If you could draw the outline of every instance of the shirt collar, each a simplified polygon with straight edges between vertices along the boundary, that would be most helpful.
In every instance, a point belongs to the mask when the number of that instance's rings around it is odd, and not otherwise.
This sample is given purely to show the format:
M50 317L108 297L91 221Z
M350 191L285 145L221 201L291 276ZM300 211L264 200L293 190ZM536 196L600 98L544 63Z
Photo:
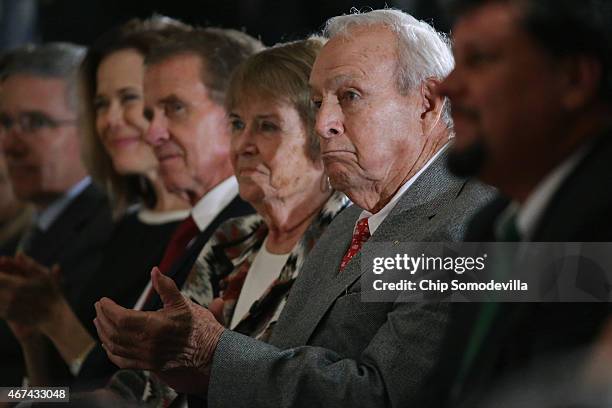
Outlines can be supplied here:
M216 186L207 193L199 200L191 210L191 214L200 231L204 231L208 226L217 216L235 197L238 193L238 185L237 180L233 175Z
M420 170L401 186L392 198L381 210L374 214L366 210L362 211L357 221L357 222L363 218L368 218L368 224L370 235L373 235L377 228L379 227L395 206L401 197L418 178L440 155L447 147L448 143L440 149L436 153Z
M91 183L91 178L87 176L73 186L65 193L53 202L43 210L37 213L36 218L36 226L43 231L48 230L53 223L58 219L61 214L77 196L81 194Z
M535 188L522 205L517 202L513 202L503 211L495 225L497 231L506 219L516 214L516 226L523 240L530 240L534 233L540 219L551 199L562 183L585 155L587 151L587 145L574 153L566 159L547 175Z

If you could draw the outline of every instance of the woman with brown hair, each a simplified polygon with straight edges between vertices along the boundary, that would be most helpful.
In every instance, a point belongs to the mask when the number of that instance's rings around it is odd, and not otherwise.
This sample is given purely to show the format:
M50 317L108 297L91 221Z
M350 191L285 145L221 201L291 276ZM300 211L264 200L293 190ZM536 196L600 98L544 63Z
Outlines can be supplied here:
M30 278L32 290L43 289L46 296L35 297L33 304L18 301L11 308L10 324L22 347L31 384L46 385L56 382L59 378L47 370L48 349L41 347L45 338L50 339L73 374L77 375L81 364L96 343L92 322L95 312L93 305L100 297L110 296L126 307L135 307L149 280L149 269L160 262L167 244L176 227L190 213L187 199L167 190L160 178L157 161L152 148L141 138L148 127L148 122L143 113L143 94L144 56L168 31L189 29L182 24L164 17L155 17L145 21L133 20L101 37L89 50L81 68L81 122L84 132L84 160L94 180L106 188L113 203L116 222L112 238L106 248L101 266L94 278L80 295L75 310L88 310L78 316L62 295L52 278L53 272L23 256L2 260L0 271L10 270L14 273Z

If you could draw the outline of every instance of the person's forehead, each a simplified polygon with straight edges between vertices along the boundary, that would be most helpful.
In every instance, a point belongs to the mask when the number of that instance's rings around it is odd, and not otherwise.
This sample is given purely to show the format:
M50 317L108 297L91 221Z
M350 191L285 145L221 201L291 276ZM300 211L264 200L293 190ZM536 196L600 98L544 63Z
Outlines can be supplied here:
M520 9L516 5L503 2L490 2L485 4L470 11L459 19L453 26L453 36L455 48L474 43L501 42L515 37L519 34L526 35L520 25Z
M185 81L196 81L201 82L202 76L202 63L201 58L194 54L180 54L171 56L153 64L145 66L145 82L157 82L161 79L168 80L172 80L181 79Z
M69 109L67 102L67 82L63 79L37 76L29 74L14 74L5 79L0 86L0 109L6 110L23 111L33 111L37 110L45 112L64 111Z
M142 76L143 68L143 56L135 50L131 49L125 49L123 50L116 51L103 58L98 67L97 72L98 79L102 76L113 79L116 77L120 77L123 75L137 74Z
M289 101L268 96L264 94L253 92L249 92L240 95L241 97L237 104L232 109L230 113L241 115L245 117L254 117L258 118L269 117L274 117L278 119L284 119L282 117L299 116L298 109Z
M321 51L315 62L311 82L325 82L316 84L334 87L334 83L350 78L365 78L388 72L391 66L395 66L397 59L397 42L395 34L385 26L369 26L350 29L347 35L340 35L332 38Z
M175 94L195 89L201 87L205 87L202 81L202 69L201 60L198 56L190 54L173 56L146 67L144 79L144 87L145 95L156 99L165 97L170 94Z

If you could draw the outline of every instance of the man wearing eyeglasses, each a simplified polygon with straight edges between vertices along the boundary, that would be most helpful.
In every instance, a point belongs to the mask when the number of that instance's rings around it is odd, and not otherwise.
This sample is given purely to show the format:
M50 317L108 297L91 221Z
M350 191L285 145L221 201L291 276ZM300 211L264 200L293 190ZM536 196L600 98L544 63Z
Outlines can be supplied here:
M0 66L0 145L5 153L9 177L16 195L22 201L31 203L36 209L30 226L19 242L17 251L22 252L48 267L59 265L59 286L73 308L79 307L76 303L77 294L97 269L103 247L109 238L112 225L110 208L106 196L92 183L80 158L80 141L78 120L77 73L84 49L70 44L53 43L44 45L20 48L5 55ZM21 382L21 356L3 321L0 330L0 360L3 368L0 374L0 385L6 386ZM21 290L14 271L1 271L4 276L15 277L15 282L3 283L0 288L0 300L7 305L7 299L22 303L27 302L24 293L35 297L36 287L29 291ZM54 286L40 282L37 296L48 296ZM10 309L2 313L10 319Z

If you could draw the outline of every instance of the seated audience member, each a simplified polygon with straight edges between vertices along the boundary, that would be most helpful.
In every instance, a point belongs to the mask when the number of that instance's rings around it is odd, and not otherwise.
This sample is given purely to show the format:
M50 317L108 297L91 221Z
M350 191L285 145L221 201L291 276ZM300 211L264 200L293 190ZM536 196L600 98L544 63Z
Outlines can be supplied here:
M179 192L169 192L161 176L159 164L152 147L143 139L150 123L144 116L143 82L144 78L144 58L148 51L174 30L189 30L188 26L166 17L154 17L145 21L134 20L100 38L89 50L81 69L84 95L90 125L86 140L86 163L90 166L92 175L105 185L115 202L116 212L123 215L115 229L112 241L107 250L97 282L93 283L81 297L83 303L90 305L106 294L101 292L99 286L112 291L108 293L127 306L134 306L148 283L150 268L160 262L170 238L179 223L189 215L190 204L184 195ZM89 314L82 320L90 323L94 316ZM134 202L138 206L125 208Z
M32 326L26 327L15 318L12 322L17 334L28 335L19 339L28 363L28 375L31 384L46 385L53 379L44 379L44 360L37 358L37 340L35 334L42 334L50 338L67 363L72 364L76 373L80 356L84 356L94 344L94 340L84 329L93 330L94 302L103 296L113 296L122 304L130 307L134 305L148 282L150 268L159 263L169 238L180 221L188 216L188 201L166 189L159 175L157 160L152 149L142 138L148 124L143 115L143 53L157 41L157 36L179 24L168 19L155 18L146 22L133 21L104 35L89 50L82 67L83 105L85 109L85 159L95 180L108 188L119 218L104 254L100 270L79 295L80 314L78 318L64 298L41 297L33 301L40 302L39 308L46 308L51 311ZM31 265L32 269L24 272L33 282L48 272L41 265ZM126 209L128 203L143 203L137 208ZM31 305L17 304L11 308L31 308Z
M310 76L311 98L317 109L315 129L318 134L325 171L334 188L347 194L354 204L335 218L306 258L267 343L224 327L209 311L181 295L172 281L154 271L154 286L163 299L164 307L156 312L138 312L121 308L106 298L97 303L97 328L110 359L122 367L151 369L176 389L205 396L210 407L407 406L437 358L440 341L446 327L446 304L409 302L369 303L361 301L360 247L383 242L404 241L450 241L462 239L467 219L492 196L490 189L472 181L451 176L445 166L451 125L447 104L433 90L452 68L453 58L447 43L431 26L397 10L377 10L366 13L335 17L328 22L325 33L330 39L318 54ZM247 111L235 110L248 128ZM236 105L245 110L248 103Z
M451 154L453 167L458 174L472 174L497 187L507 197L496 200L478 214L469 228L468 239L475 241L612 242L612 189L607 187L612 177L612 64L612 7L611 2L559 0L495 1L460 1L455 3L458 17L453 28L456 68L440 86L440 92L451 99L457 139ZM444 343L439 366L425 387L421 406L475 406L477 400L491 388L492 383L513 372L521 372L542 359L566 355L593 342L610 312L610 303L489 303L453 306L448 339Z
M48 268L56 264L60 269L59 288L69 304L78 312L78 295L93 278L100 264L104 247L111 233L112 221L108 199L102 191L91 182L80 156L81 150L77 88L77 73L84 51L81 47L63 43L53 43L39 46L27 46L11 52L3 62L0 74L0 137L6 158L9 176L17 198L35 207L33 221L18 243L18 251L26 254ZM26 314L31 318L44 318L51 310L35 307L41 303L31 301L45 294L55 293L55 283L48 274L27 285L23 277L13 274L11 270L4 269L0 282L2 319L20 319L19 310L8 305L31 305ZM3 323L0 336L0 359L4 368L0 371L0 385L20 385L24 373L22 359L18 345Z
M145 136L160 163L160 174L167 189L188 198L193 206L190 217L181 223L173 235L159 264L160 270L182 286L197 256L214 231L227 219L254 213L253 208L238 196L238 185L233 173L229 155L231 134L227 125L227 114L223 104L231 73L236 66L264 46L258 41L238 31L210 28L192 28L168 32L146 53L144 81L145 116L150 122ZM77 379L78 383L85 388L94 388L105 384L107 380L118 368L110 362L100 345L88 354ZM156 310L159 299L148 285L135 309Z
M315 111L309 95L308 80L316 55L325 42L321 39L313 38L272 47L251 57L237 69L230 83L226 104L232 135L230 156L239 187L240 196L256 209L257 214L233 219L223 224L203 249L182 291L184 295L219 312L218 317L228 327L252 337L268 338L274 316L278 315L305 258L331 221L349 202L345 195L333 191L323 170L319 142L314 130Z
M27 228L31 221L32 213L32 207L23 203L18 200L13 191L6 166L6 160L0 147L0 256L9 256L15 253L20 237ZM0 72L2 72L5 59L10 57L10 53L6 53L0 56Z
M31 221L32 213L32 208L24 204L17 199L13 191L8 174L5 158L3 153L0 149L0 256L7 256L12 255L16 252L17 245L22 234L27 228Z
M241 197L256 209L257 214L231 219L222 224L203 248L181 292L202 305L207 305L227 327L250 336L267 339L305 258L327 226L338 213L349 204L344 194L333 192L323 171L318 139L314 131L314 108L309 96L308 78L317 53L323 45L322 39L314 38L275 46L251 57L238 67L231 80L226 103L232 135L230 154ZM127 375L122 373L114 380L118 382ZM152 403L156 397L153 391L148 398Z

